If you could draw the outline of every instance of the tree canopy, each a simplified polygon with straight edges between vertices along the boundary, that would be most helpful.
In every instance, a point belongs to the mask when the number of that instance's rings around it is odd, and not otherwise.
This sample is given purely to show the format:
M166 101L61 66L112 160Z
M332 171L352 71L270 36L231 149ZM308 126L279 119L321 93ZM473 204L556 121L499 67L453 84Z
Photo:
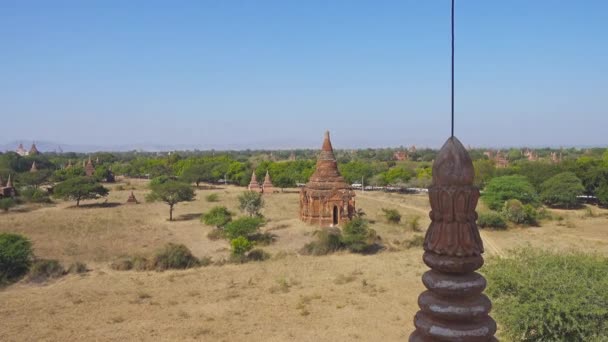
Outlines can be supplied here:
M53 193L54 197L66 200L75 200L78 207L81 200L91 199L95 199L106 196L109 192L109 190L103 186L94 179L89 177L78 176L67 179L55 186Z
M516 199L525 204L530 204L537 207L540 203L537 192L527 179L526 177L518 175L512 175L510 176L504 176L493 178L486 187L482 195L483 202L492 210L500 210L506 201L512 199Z
M162 183L151 184L150 187L152 191L146 198L150 201L161 201L169 205L169 220L173 221L173 211L175 205L181 202L190 201L194 200L195 196L194 191L190 185L183 182L168 180Z
M585 189L580 179L573 172L565 172L556 175L550 178L541 184L541 190L540 197L543 203L551 207L572 208L576 207L579 205L577 196L582 195Z

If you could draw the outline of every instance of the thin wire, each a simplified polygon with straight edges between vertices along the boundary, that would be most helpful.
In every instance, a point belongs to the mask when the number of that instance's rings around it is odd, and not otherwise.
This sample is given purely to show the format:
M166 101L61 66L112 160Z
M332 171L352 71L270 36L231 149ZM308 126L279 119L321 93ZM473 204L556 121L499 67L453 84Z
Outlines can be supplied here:
M451 137L454 137L454 1L456 0L452 0L451 15Z

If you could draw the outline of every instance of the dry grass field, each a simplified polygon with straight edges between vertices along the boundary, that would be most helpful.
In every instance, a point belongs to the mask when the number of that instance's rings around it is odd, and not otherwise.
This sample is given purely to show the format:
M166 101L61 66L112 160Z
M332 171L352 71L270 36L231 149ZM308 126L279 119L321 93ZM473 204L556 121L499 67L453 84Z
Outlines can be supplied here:
M229 244L223 240L210 241L205 235L213 229L199 222L199 215L216 205L225 205L237 214L237 197L244 189L233 187L197 191L196 201L176 205L175 222L168 222L168 207L161 203L144 203L146 181L130 180L109 187L122 186L125 190L112 190L105 204L104 200L84 202L84 208L75 208L71 202L60 202L46 206L23 208L0 215L0 231L24 234L33 240L36 256L57 259L65 265L75 261L85 262L91 271L81 275L69 275L47 284L37 285L21 282L0 290L0 341L262 341L404 341L411 331L417 297L423 288L419 278L425 269L419 248L405 249L403 242L425 232L414 232L405 224L415 216L419 217L422 230L428 225L428 201L425 195L403 195L374 192L358 193L357 206L363 209L388 248L375 255L357 255L344 252L328 256L302 256L296 252L311 240L316 227L305 225L297 219L298 193L281 193L266 197L266 205L263 213L270 221L263 229L277 235L277 242L262 248L273 255L272 260L236 265L215 265L183 271L150 272L118 271L110 269L109 264L120 256L137 254L148 255L168 242L184 243L199 257L208 256L217 261L229 257ZM573 249L608 254L608 211L593 208L593 216L585 210L559 212L565 220L544 222L539 228L513 228L506 231L483 231L487 255L505 255L511 248L526 245L563 250ZM380 208L398 208L405 222L395 226L384 223ZM125 205L132 188L141 205ZM219 194L219 202L209 203L204 197L211 193Z

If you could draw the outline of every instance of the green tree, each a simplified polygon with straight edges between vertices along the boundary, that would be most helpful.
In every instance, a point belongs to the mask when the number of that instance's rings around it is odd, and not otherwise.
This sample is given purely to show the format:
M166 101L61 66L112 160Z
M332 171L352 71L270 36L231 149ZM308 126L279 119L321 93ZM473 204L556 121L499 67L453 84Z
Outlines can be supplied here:
M4 198L0 199L0 209L4 211L4 212L8 212L9 209L17 205L16 201L13 198L9 197L6 198Z
M475 172L475 176L474 180L476 186L482 188L494 177L495 171L495 166L493 161L485 159L473 160L473 164Z
M597 198L600 204L604 206L608 206L608 181L606 181L601 183L599 187L597 188L596 193Z
M0 233L0 285L18 278L26 274L32 262L33 256L31 242L25 237L17 234L7 233Z
M181 176L182 180L189 183L195 183L198 188L200 183L201 182L206 181L211 179L211 170L208 165L200 164L194 164L185 168Z
M543 203L549 206L565 208L573 208L579 206L577 196L582 195L585 189L580 179L573 172L565 172L556 175L550 178L541 184L541 190L540 197Z
M194 200L195 196L194 191L190 185L185 183L172 180L165 181L167 182L151 185L150 187L152 191L147 198L150 201L161 201L169 205L169 220L173 221L173 211L175 205L181 202L190 201Z
M367 220L359 218L356 218L345 224L342 237L342 242L351 252L362 253L367 251L376 243L377 237L375 230L369 228L369 224Z
M94 178L78 176L76 177L70 178L56 185L53 192L53 197L68 200L75 200L78 208L81 200L91 199L95 199L106 196L108 194L109 190L96 181Z
M416 172L411 169L400 166L395 166L384 173L385 183L394 185L401 183L406 183L412 178L416 176Z
M50 171L46 170L39 170L36 172L25 172L20 174L18 179L20 183L37 188L48 180L51 175Z
M54 182L62 182L70 178L85 176L85 173L84 168L80 167L72 166L73 167L61 169L54 172L51 178Z
M264 224L264 220L259 217L241 217L226 224L224 229L226 237L230 239L234 239L240 236L243 237L248 237L254 233L258 232L259 228Z
M207 213L203 214L201 218L202 222L208 225L214 226L218 228L222 228L223 227L232 220L232 213L224 206L217 206L213 208Z
M251 191L247 191L242 194L238 196L240 210L246 212L251 218L255 215L259 215L260 211L264 206L264 201L261 194L256 192Z
M482 199L489 208L493 210L500 210L506 201L510 199L516 199L525 204L530 204L534 206L539 206L539 200L537 192L527 179L526 177L515 175L510 176L503 176L494 178L488 183L482 196Z

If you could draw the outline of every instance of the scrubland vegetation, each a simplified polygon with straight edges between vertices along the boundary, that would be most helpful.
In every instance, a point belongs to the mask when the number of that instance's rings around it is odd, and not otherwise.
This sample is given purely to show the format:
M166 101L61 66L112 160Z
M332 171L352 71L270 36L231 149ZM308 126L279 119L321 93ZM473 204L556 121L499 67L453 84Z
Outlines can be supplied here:
M79 310L100 309L105 323L98 332L120 339L134 332L153 340L139 329L142 317L157 322L178 318L175 328L165 328L164 335L179 339L237 340L247 338L260 341L282 333L282 339L291 339L289 333L321 340L371 340L370 330L378 331L377 324L353 327L348 317L370 323L370 317L385 317L383 337L388 340L407 338L418 295L423 289L419 279L426 268L421 261L424 230L429 225L427 196L357 191L357 218L339 228L309 226L297 220L298 198L294 183L305 181L314 168L313 153L297 150L295 161L272 161L261 153L236 153L211 156L204 153L162 156L100 153L94 177L86 177L78 162L68 169L59 168L77 155L50 155L19 157L9 153L0 155L0 175L5 180L10 172L14 178L19 197L0 199L0 241L0 300L8 305L0 310L0 318L8 325L0 339L14 340L22 330L25 339L36 340L45 332L57 339L94 335L75 323ZM604 276L608 243L605 232L608 214L606 153L602 150L571 151L560 164L515 159L508 168L499 169L474 150L477 183L482 187L478 222L489 259L482 270L489 282L488 294L494 302L494 315L500 324L502 340L547 341L562 335L573 341L601 341L606 334L603 290L608 287ZM416 161L392 162L387 149L338 153L340 168L349 181L367 180L368 184L428 186L434 150L422 150L412 157ZM267 169L281 192L266 197L220 181L246 185L253 169L261 180ZM48 321L50 308L67 299L70 304L51 323L66 329L25 329L23 316ZM242 298L258 298L241 304L248 310L262 313L233 320ZM250 330L251 325L272 326L278 322L289 327L285 332ZM176 286L189 296L184 300L170 297L165 288ZM145 203L125 205L131 191ZM598 206L583 202L578 195L596 196ZM34 159L41 171L39 176L26 171ZM321 332L327 321L333 322L326 335ZM22 306L24 298L31 298L31 306ZM573 250L597 253L592 255L569 252ZM136 308L147 303L146 313ZM169 309L172 317L159 317ZM95 296L86 291L111 294ZM228 308L218 313L217 304ZM528 249L511 252L515 246ZM275 314L270 308L281 307Z

